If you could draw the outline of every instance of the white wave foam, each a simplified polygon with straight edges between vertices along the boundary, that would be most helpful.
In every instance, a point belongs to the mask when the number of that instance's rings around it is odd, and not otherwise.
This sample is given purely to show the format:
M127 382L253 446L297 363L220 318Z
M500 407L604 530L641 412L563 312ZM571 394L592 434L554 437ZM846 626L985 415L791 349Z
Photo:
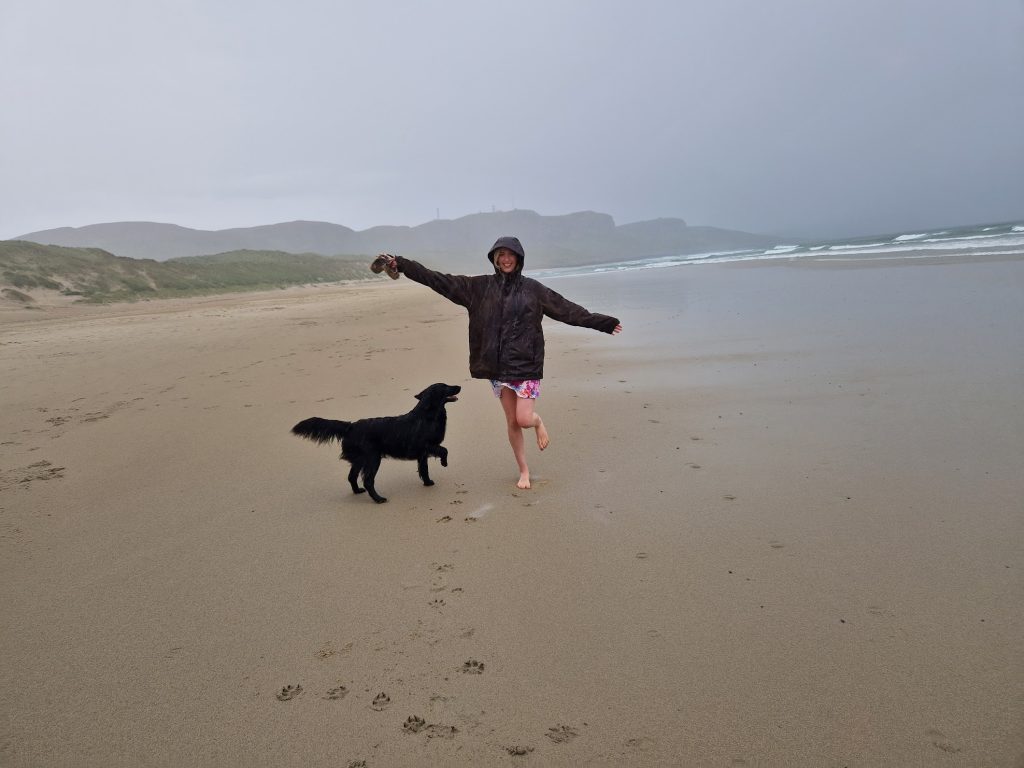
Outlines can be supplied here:
M833 251L841 251L855 249L891 246L890 240L885 242L856 244L836 245L829 246L828 250Z
M892 255L879 255L862 258L850 258L842 257L809 259L818 262L859 262L864 263L873 261L930 259L941 258L942 254L919 254L915 255L899 254ZM1003 251L982 251L965 254L974 257L997 256L1019 256L1024 257L1024 250L1007 250ZM956 254L948 254L952 256Z
M633 260L607 264L539 270L537 276L543 279L684 266L784 259L795 261L808 258L814 261L860 261L956 257L1008 256L1014 258L1024 256L1024 224L1013 226L1011 232L1000 226L1001 232L982 234L940 237L950 231L939 231L928 233L909 233L885 242L849 244L822 244L811 246L785 244L762 250L723 251Z

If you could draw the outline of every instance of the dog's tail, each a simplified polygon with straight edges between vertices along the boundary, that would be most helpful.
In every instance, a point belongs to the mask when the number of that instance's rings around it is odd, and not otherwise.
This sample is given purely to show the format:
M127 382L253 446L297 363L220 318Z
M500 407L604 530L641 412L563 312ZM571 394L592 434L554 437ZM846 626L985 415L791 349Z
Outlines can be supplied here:
M292 433L320 444L327 443L333 440L340 440L345 436L352 426L351 422L327 419L316 417L311 417L300 422L291 429Z

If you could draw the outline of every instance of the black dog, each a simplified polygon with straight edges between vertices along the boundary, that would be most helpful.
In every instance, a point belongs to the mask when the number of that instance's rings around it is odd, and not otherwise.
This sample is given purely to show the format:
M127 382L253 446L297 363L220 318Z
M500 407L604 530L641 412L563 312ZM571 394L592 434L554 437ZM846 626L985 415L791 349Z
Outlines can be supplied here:
M340 440L342 447L341 459L351 462L351 469L347 477L355 494L365 491L357 485L357 477L362 473L365 490L375 502L382 503L388 500L376 492L374 481L383 457L417 461L419 475L426 487L434 485L428 474L427 457L434 456L440 458L442 466L447 466L447 449L440 445L445 436L447 415L445 405L456 400L462 387L438 383L430 386L414 397L420 402L409 412L400 416L368 418L350 422L313 417L300 422L291 429L292 433L319 443Z

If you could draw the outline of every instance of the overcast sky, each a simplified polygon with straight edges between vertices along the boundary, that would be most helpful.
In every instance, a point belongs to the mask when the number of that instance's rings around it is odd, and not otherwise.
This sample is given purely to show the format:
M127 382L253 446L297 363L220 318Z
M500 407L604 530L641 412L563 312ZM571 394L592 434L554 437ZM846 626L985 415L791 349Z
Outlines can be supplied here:
M168 222L206 230L304 219L326 221L361 229L381 224L411 225L483 211L528 208L550 216L589 209L611 214L619 224L658 217L773 234L875 233L1024 219L1024 0L523 0L519 2L352 0L0 0L0 239L48 228L127 220Z

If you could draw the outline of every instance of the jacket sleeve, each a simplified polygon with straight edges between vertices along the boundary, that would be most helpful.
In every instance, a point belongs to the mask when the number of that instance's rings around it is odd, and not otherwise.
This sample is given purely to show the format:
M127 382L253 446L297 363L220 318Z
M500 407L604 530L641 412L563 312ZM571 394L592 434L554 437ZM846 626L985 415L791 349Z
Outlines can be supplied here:
M589 328L611 334L619 322L618 318L590 312L583 307L572 302L545 286L541 286L541 292L544 314L557 321L572 325Z
M462 306L468 306L471 298L470 283L471 278L467 276L446 274L432 270L411 259L399 256L396 258L399 272L406 275L410 279L426 286L453 302Z

